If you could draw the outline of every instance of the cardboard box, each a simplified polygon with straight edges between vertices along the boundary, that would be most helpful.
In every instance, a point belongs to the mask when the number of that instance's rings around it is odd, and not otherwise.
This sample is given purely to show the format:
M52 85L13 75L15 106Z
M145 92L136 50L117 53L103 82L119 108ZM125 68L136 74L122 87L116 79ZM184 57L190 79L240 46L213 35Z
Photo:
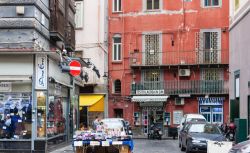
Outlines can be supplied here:
M83 153L83 147L76 146L78 147L74 148L76 149L76 153Z
M129 148L128 146L121 146L120 149L119 153L130 153Z

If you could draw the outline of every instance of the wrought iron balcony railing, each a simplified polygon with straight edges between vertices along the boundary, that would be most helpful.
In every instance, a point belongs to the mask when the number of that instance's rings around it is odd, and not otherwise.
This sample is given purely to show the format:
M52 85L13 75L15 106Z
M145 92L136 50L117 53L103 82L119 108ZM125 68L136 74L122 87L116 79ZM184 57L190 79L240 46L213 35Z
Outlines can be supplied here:
M228 94L229 90L228 83L228 81L222 80L181 80L177 81L148 81L133 83L131 85L131 95L142 94L163 94L169 95L190 94Z
M228 50L220 50L210 49L208 50L203 50L183 51L177 51L157 52L152 52L154 51L148 52L135 52L131 53L130 60L131 67L132 66L154 66L163 65L161 66L167 65L165 66L174 65L192 65L213 64L229 64L229 55Z

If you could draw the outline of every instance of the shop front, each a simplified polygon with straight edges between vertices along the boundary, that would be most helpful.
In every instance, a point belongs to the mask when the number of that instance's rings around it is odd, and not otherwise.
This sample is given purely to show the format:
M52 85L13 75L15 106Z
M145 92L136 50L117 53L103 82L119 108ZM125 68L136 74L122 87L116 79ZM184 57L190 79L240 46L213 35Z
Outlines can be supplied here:
M211 97L207 98L203 97L198 97L199 109L199 113L203 115L207 120L207 122L212 123L216 123L220 124L224 122L224 105L225 97Z
M79 98L79 109L80 115L80 125L85 126L92 126L92 122L94 121L96 117L103 118L104 118L104 101L105 95L101 94L81 94Z
M33 131L32 126L33 122L32 118L33 102L32 86L33 66L33 56L29 55L2 55L0 57L0 110L0 152L14 152L16 147L23 150L31 150L32 140L32 135ZM20 58L17 62L16 58L17 56ZM25 71L22 70L25 69Z
M164 125L168 124L167 123L166 115L164 111L165 107L165 103L167 100L168 96L133 96L132 98L132 102L137 102L138 104L139 109L138 110L134 112L134 124L137 134L147 136L151 127L153 126L157 126L159 128L163 131L165 131Z

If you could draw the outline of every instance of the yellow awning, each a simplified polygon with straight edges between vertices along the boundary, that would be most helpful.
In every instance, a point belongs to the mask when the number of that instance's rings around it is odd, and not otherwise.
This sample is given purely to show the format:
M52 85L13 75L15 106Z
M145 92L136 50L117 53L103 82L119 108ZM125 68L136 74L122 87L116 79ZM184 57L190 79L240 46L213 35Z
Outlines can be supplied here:
M104 95L89 94L87 95L80 95L79 107L80 106L88 106L88 111L93 112L103 112L104 110Z

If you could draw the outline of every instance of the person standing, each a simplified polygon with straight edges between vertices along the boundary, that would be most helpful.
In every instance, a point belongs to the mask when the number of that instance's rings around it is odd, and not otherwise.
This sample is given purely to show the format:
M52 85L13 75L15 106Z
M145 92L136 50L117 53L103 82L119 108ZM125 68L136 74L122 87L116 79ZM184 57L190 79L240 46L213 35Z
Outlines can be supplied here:
M100 124L100 122L99 124L100 120L98 116L96 116L95 121L94 119L92 126L93 124L93 130L96 130L98 125Z

